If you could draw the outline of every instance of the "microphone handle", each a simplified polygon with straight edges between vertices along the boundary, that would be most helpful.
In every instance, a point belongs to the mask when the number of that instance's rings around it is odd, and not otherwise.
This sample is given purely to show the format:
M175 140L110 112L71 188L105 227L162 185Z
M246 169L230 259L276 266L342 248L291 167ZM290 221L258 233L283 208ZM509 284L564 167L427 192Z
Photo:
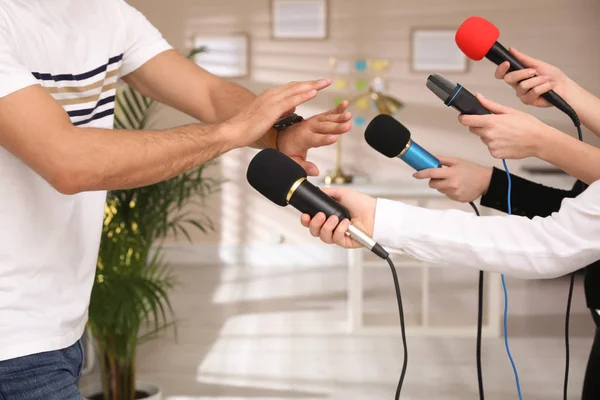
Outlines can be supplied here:
M478 99L469 91L460 84L449 101L445 104L452 107L459 111L461 114L472 115L484 115L491 114L491 112L482 106Z
M486 55L486 58L498 65L507 60L510 64L509 72L525 69L526 67L521 64L505 47L496 41ZM579 119L575 111L562 97L552 90L550 90L542 95L543 98L563 112L568 115L576 126L580 125Z
M340 222L345 219L351 220L350 214L346 208L308 181L304 180L293 192L289 200L289 204L303 213L310 215L312 219L317 213L322 212L328 217L336 215ZM384 260L390 256L383 248L369 236L357 227L351 225L345 234Z
M425 169L436 168L442 167L440 161L434 156L411 139L407 145L408 147L399 157L410 166L414 169L418 171Z
M318 212L323 212L327 218L334 215L338 217L339 221L346 219L351 219L350 214L347 209L340 204L311 183L305 180L294 191L288 203L303 213L308 214L312 219Z

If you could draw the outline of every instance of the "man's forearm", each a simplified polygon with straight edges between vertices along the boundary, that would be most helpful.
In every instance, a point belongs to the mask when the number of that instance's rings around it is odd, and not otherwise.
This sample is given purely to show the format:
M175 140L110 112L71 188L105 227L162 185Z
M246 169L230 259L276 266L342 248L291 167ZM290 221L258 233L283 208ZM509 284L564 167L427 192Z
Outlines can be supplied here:
M257 96L241 86L213 75L173 50L162 53L153 58L136 71L125 77L125 81L141 93L153 99L185 113L202 122L211 124L226 121L239 113L251 104ZM253 147L260 148L273 147L275 140L275 132L270 132L254 143Z
M551 135L548 139L540 143L540 148L537 153L537 157L542 159L552 164L566 172L570 175L587 184L590 184L600 179L600 149L580 141L572 137L552 128Z
M231 142L227 140L223 125L203 125L195 124L162 131L138 131L110 130L90 128L74 128L68 140L56 145L49 154L54 154L51 168L40 168L47 171L45 178L58 190L66 194L72 194L85 191L126 189L153 184L170 178L202 164L233 148Z

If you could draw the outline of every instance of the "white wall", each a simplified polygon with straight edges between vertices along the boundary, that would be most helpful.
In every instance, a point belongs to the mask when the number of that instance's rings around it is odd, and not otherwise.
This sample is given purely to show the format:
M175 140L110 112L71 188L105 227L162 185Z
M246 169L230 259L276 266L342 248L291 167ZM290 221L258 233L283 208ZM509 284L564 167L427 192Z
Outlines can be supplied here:
M183 52L187 51L193 34L204 34L248 32L252 39L251 79L238 82L258 93L267 87L295 80L313 79L328 76L328 60L330 56L354 58L358 57L391 59L390 92L407 104L397 116L411 131L415 140L435 154L464 157L488 165L501 165L491 159L482 143L456 122L457 114L444 106L424 85L428 74L409 72L409 37L411 29L417 27L456 27L469 15L479 15L493 21L501 31L501 42L560 66L566 73L594 93L600 93L596 70L600 62L597 40L600 36L600 3L593 0L482 0L478 1L460 0L449 2L445 0L330 0L330 38L324 41L275 41L270 38L270 0L231 0L197 1L129 0L132 4L145 14L163 33L172 45ZM222 194L214 197L209 204L220 230L212 236L196 235L196 239L205 243L219 241L226 246L244 243L303 243L314 240L298 224L299 217L294 211L278 208L254 193L245 182L246 166L254 153L250 150L240 150L221 157L216 171L229 181ZM409 170L396 161L382 158L364 144L361 132L354 130L344 140L345 161L351 171L368 174L378 179L401 178L410 179ZM494 65L486 61L470 64L467 74L443 74L463 84L473 92L481 92L500 103L524 109L510 88L493 78ZM566 117L556 110L535 110L527 108L533 114L571 134L575 131ZM334 164L334 147L311 151L310 156L325 173ZM320 112L328 108L331 102L331 94L321 96L298 110L305 116ZM164 113L163 125L174 125L189 122L188 118L170 111ZM522 162L509 162L516 173L522 164L539 164L539 160L526 160Z

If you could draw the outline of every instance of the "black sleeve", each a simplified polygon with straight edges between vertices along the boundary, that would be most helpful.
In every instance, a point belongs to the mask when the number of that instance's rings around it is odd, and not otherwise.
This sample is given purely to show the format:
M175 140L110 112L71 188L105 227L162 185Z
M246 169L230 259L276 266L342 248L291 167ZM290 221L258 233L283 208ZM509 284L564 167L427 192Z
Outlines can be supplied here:
M563 199L575 197L583 191L583 185L579 180L571 190L563 190L545 186L511 174L512 188L511 198L512 214L532 218L535 216L546 217L559 210ZM505 171L494 168L487 193L481 197L481 205L504 212L508 212L507 196L508 184L508 180Z

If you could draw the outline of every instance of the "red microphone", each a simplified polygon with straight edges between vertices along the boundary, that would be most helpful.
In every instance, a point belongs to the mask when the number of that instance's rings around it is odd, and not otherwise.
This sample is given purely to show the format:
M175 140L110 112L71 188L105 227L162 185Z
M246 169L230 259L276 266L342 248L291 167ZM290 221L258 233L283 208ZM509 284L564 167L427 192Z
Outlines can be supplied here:
M525 68L504 46L497 41L500 35L499 29L490 22L480 17L472 16L465 20L458 29L455 36L456 43L463 53L471 59L477 61L486 58L498 65L506 61L510 63L509 72L520 70ZM543 94L542 97L569 116L578 127L580 124L577 114L567 102L555 92L551 90Z

